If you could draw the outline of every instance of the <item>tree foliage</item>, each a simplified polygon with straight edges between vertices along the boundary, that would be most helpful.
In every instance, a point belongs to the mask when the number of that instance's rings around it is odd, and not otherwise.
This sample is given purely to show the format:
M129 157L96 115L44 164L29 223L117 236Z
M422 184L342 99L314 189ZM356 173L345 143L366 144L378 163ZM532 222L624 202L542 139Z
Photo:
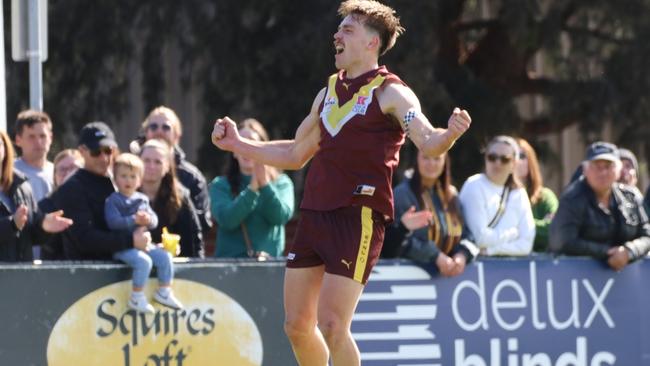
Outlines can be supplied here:
M649 0L447 0L427 1L395 0L387 2L397 10L407 31L382 60L418 93L426 114L439 126L443 127L452 108L459 105L471 111L475 124L453 151L456 178L462 178L480 169L479 148L489 137L499 133L520 135L535 143L538 137L578 123L586 141L597 137L606 122L614 123L618 143L636 147L650 140L648 87L650 83L646 62L649 51L650 20L641 15L650 13ZM290 138L329 74L334 73L332 37L339 21L336 15L337 3L327 0L304 1L270 0L206 1L49 0L50 56L44 68L46 108L60 124L56 136L68 136L90 119L120 121L129 102L126 91L130 84L133 61L142 72L142 97L147 108L160 104L165 84L164 48L172 44L182 50L181 77L186 88L199 88L206 136L215 116L230 115L237 118L255 116L265 123L274 137ZM27 104L27 65L7 61L8 111L10 117ZM219 172L216 163L225 157L206 141L200 149L199 166L211 176ZM525 96L538 96L545 106L539 114L521 114L516 102ZM534 60L541 60L542 72L536 69ZM9 14L9 2L5 2L5 14Z

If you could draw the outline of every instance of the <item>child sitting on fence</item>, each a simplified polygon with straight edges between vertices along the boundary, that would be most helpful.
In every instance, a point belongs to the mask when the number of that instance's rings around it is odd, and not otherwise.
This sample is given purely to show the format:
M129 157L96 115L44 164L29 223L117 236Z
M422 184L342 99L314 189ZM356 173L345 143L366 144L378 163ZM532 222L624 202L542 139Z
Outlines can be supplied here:
M148 197L137 190L140 186L144 172L143 162L138 156L124 152L116 158L113 170L115 183L118 189L107 198L105 204L105 218L110 230L135 230L139 225L152 229L158 225L158 219L156 214L150 206ZM173 269L172 256L161 247L152 244L144 251L133 248L123 250L115 253L112 258L122 261L133 268L133 290L128 303L128 307L139 312L154 313L154 308L149 303L143 291L144 286L149 276L152 265L156 266L159 283L159 288L154 294L153 299L160 304L176 309L182 308L182 304L174 295L171 288L173 276Z

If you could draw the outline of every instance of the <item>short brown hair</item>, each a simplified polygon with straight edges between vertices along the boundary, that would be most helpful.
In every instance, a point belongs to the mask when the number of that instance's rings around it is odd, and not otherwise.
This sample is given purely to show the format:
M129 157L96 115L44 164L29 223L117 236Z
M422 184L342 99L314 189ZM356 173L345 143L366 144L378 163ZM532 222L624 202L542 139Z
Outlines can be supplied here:
M129 153L123 153L118 155L114 163L113 171L115 175L119 167L131 169L135 171L141 178L144 173L144 166L142 161L140 157L136 155Z
M52 130L52 123L50 117L47 113L40 111L30 109L28 110L24 110L18 113L15 123L14 128L14 133L17 135L21 135L25 127L32 127L38 123L45 123Z
M366 26L372 29L378 33L381 41L379 51L379 55L383 55L394 46L397 37L404 32L404 28L401 26L400 21L396 14L395 10L374 0L347 0L342 2L338 10L338 14L344 18L349 15L359 15L364 17L362 23Z

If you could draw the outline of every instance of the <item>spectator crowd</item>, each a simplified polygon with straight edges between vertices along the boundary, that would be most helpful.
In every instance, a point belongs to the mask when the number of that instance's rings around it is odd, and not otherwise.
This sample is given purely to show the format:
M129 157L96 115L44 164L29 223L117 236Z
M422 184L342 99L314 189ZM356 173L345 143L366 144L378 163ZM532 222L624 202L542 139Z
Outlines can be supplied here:
M288 176L277 169L232 153L223 173L208 184L200 170L189 161L179 144L183 125L174 110L160 105L148 114L127 153L121 153L111 128L103 122L89 122L78 132L78 145L58 152L52 161L47 160L52 142L52 121L46 113L32 110L21 111L16 118L13 142L7 133L0 132L0 233L0 262L43 260L120 260L134 268L134 286L131 306L143 311L151 310L141 291L152 265L158 267L160 287L154 299L173 308L182 306L168 289L173 277L172 256L202 258L207 254L204 240L216 224L216 257L251 257L259 260L284 256L285 226L294 215L294 185ZM607 142L592 142L571 181L559 197L544 184L536 152L525 139L497 135L484 146L484 171L469 177L458 191L452 184L452 162L449 155L427 156L419 151L401 180L394 183L394 222L387 223L382 258L402 257L434 265L443 276L461 275L467 263L481 256L521 256L544 252L595 257L617 271L650 252L650 186L644 197L638 187L639 164L632 152ZM268 141L269 137L261 122L248 118L238 126L241 135L251 140ZM166 252L161 244L167 232L180 236L177 252ZM14 146L20 149L20 156L15 157Z

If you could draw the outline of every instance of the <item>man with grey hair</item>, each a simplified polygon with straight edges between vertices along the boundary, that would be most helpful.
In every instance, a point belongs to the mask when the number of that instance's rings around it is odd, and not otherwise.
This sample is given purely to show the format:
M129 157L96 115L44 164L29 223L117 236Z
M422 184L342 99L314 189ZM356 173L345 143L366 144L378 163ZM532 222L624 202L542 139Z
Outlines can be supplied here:
M642 198L638 191L618 182L622 166L619 149L613 144L605 142L595 142L588 147L585 161L582 164L584 176L569 185L561 196L560 203L550 228L550 247L553 252L569 255L591 256L595 258L605 260L612 269L619 271L632 262L645 256L650 250L650 224L646 213L642 205Z

